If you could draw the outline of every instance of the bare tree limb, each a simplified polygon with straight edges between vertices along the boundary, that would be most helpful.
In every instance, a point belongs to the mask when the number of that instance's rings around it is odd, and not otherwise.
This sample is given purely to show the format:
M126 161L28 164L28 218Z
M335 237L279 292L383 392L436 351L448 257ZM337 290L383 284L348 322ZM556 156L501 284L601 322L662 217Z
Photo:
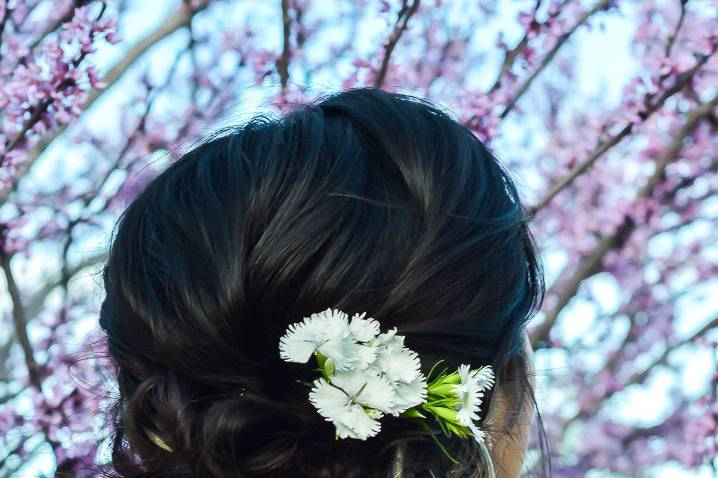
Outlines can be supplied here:
M403 4L392 32L384 46L384 53L381 65L374 79L373 87L379 88L383 85L390 61L391 55L401 36L407 27L409 20L417 10L420 4L420 0L413 0L409 7L407 0L403 0Z
M23 351L25 361L28 371L30 382L35 388L40 389L42 379L40 369L35 359L32 347L27 332L27 321L20 292L14 278L10 262L11 256L5 251L0 248L0 265L5 275L9 294L10 294L13 306L12 311L13 320L15 325L15 333Z
M63 277L57 277L48 281L27 300L23 310L26 321L26 325L31 321L42 311L46 297L57 287L62 285ZM67 269L66 274L71 278L85 269L94 265L106 262L108 252L104 251L95 255L88 257L80 263ZM14 329L5 342L0 348L0 370L2 370L12 346L15 342L17 335ZM4 380L4 376L0 376L0 381Z
M532 345L536 348L546 347L549 335L560 313L577 292L580 285L585 279L600 269L601 263L609 251L624 244L636 226L632 218L627 215L621 224L612 235L607 236L600 240L597 247L586 257L581 260L575 272L558 296L557 303L554 308L546 313L544 321L535 328L531 334ZM658 182L663 178L667 164L678 155L684 144L684 140L698 125L702 119L709 115L718 103L718 94L710 100L700 105L688 114L687 118L667 148L656 162L656 168L653 174L638 192L638 198L649 198Z
M48 294L62 283L62 277L58 277L49 281L45 284L36 292L32 296L27 303L26 311L28 317L32 318L38 315L42 309L44 301ZM85 259L80 263L67 269L66 274L71 278L85 269L105 262L107 258L107 252L103 251Z
M665 49L664 55L666 58L670 57L671 52L674 45L677 37L683 24L686 12L686 5L688 0L680 0L680 15L675 28L673 32L668 39Z
M718 316L707 323L697 331L690 336L676 343L665 348L663 353L642 370L631 375L624 383L624 388L627 386L643 382L655 367L665 363L672 352L677 349L688 344L693 343L698 339L710 331L718 327ZM611 392L601 399L603 400L610 397L615 392Z
M12 13L12 9L6 3L5 5L4 12L2 18L0 18L0 47L2 44L2 38L7 21ZM1 59L1 54L2 52L0 50L0 57Z
M718 316L708 322L702 327L688 337L666 347L661 354L639 372L636 372L631 375L621 384L621 388L608 390L599 397L595 398L584 410L596 410L604 402L609 399L618 392L630 386L644 382L655 368L665 363L671 354L671 353L680 348L695 342L709 332L718 328ZM566 427L583 416L581 411L566 420L562 425Z
M282 52L276 63L277 68L280 78L282 90L285 90L287 86L289 78L289 73L288 69L290 60L290 53L291 18L289 14L289 0L281 0L281 4L283 27L283 47Z
M529 32L526 31L519 42L511 49L506 51L503 62L498 74L491 87L487 91L487 95L492 93L500 87L503 79L506 74L512 67L516 59L525 48L527 46L529 39ZM542 2L542 0L536 0L536 3L533 9L534 11L534 16L533 21L536 21L535 14Z

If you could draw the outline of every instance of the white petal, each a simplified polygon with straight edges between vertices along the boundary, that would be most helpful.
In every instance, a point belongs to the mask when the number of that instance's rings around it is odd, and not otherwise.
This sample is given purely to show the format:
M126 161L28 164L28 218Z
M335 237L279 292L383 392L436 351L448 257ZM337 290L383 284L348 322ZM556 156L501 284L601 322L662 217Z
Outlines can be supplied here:
M349 326L352 334L356 340L363 342L367 342L376 337L380 331L380 326L378 322L372 318L364 319L366 312L360 314L355 314L352 318Z
M291 324L285 334L280 340L280 357L284 360L290 362L306 363L317 348L320 332L320 324L315 321L306 318L303 322Z
M454 387L455 392L460 401L457 411L457 419L462 425L470 427L476 425L472 422L479 420L479 416L480 406L483 400L484 390L488 389L493 383L493 373L489 365L479 369L471 370L469 365L463 364L458 367L458 374L461 382Z
M457 371L461 381L461 383L466 383L468 380L469 375L470 371L470 366L467 364L462 364L458 367Z
M345 392L329 384L323 377L314 381L314 385L310 392L309 397L310 402L315 406L320 414L326 418L333 421L338 419L345 411L349 403L349 397Z
M456 412L457 420L464 426L468 426L472 425L474 420L478 420L479 417L475 410L470 407L462 407Z
M363 370L373 364L377 356L377 347L365 344L358 344L358 348L356 354L356 362L354 365L358 370Z
M374 366L386 374L391 381L411 382L419 375L421 367L420 360L417 353L405 347L397 348L389 347L391 348L380 348Z
M494 376L492 368L489 366L485 366L473 371L472 377L479 388L483 390L488 390L493 386L494 382Z
M341 416L339 423L349 432L348 437L364 440L369 437L374 436L380 431L380 422L368 416L361 406L357 405L353 405Z
M340 337L330 338L324 341L318 348L320 353L333 360L336 370L342 371L350 369L359 358L359 346L350 335L349 337Z
M350 397L344 392L322 378L314 381L314 386L310 392L310 401L327 420L333 422L340 438L356 438L364 440L369 437L377 434L380 429L380 423L368 415L359 404L351 402Z
M396 416L410 408L425 402L427 397L427 385L426 380L423 374L419 374L413 381L408 383L400 382L394 382L393 386L396 397L394 406L392 410L392 415Z
M402 349L404 342L404 336L396 335L397 330L396 326L385 333L381 333L371 341L372 344L378 346L382 346L389 350L393 350Z
M349 323L347 314L337 309L328 308L325 311L311 315L311 318L321 323L325 338L345 337L350 335Z
M474 438L476 442L480 443L484 441L486 437L486 434L484 430L482 430L473 423L470 423L468 426L472 432Z
M332 384L338 386L359 403L365 406L389 413L394 405L395 395L393 388L387 379L374 373L370 369L364 370L355 370L344 372L337 372L332 378Z

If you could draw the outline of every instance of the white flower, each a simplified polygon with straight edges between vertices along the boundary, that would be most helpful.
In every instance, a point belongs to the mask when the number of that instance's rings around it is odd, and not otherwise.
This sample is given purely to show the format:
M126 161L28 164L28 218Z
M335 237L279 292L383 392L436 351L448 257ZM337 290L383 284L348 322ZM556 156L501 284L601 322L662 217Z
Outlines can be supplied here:
M413 351L405 347L393 350L390 348L380 347L377 354L377 357L373 365L382 372L393 382L398 382L411 383L420 373L420 361L418 355Z
M484 441L486 437L486 432L477 427L472 421L468 426L471 431L474 438L477 443L480 443Z
M381 430L379 421L369 415L359 403L351 399L351 395L321 378L314 382L314 386L310 392L309 399L318 410L320 414L335 425L337 435L341 438L355 438L363 440L376 434Z
M371 370L352 370L345 372L337 372L331 379L331 384L340 388L355 401L367 407L379 410L388 413L393 409L395 402L395 393L391 383L384 377L375 373Z
M471 428L476 426L473 422L479 420L479 412L485 390L489 389L493 384L493 374L491 367L487 366L477 369L471 370L469 365L463 364L458 367L458 374L460 378L460 383L455 386L455 391L460 402L457 408L457 420L463 425Z
M426 401L428 393L426 379L422 373L419 357L415 352L404 346L404 337L396 334L396 327L385 333L380 333L380 325L376 320L366 317L366 313L356 314L349 320L347 313L330 308L289 326L279 345L281 359L291 362L307 363L315 352L324 357L327 363L320 361L323 377L314 381L308 398L320 414L335 425L337 437L365 439L377 434L380 429L379 419L385 414L397 416L403 412Z
M354 364L355 368L362 370L366 369L373 364L376 359L377 355L377 347L371 345L365 344L358 344L356 352L356 360Z
M304 363L308 362L322 340L323 333L322 324L313 318L305 318L303 322L290 324L287 331L281 338L279 347L280 351L280 357L284 360L290 362Z
M380 331L380 326L378 322L371 318L365 319L366 312L360 314L356 314L353 316L349 325L351 332L355 339L360 342L367 342L376 337Z
M387 332L379 335L368 344L377 348L377 353L376 359L372 365L377 370L383 373L393 382L400 382L409 383L415 380L419 375L421 366L419 357L415 352L404 346L404 336L396 335L396 327Z
M336 370L349 370L358 359L359 349L351 330L347 314L341 311L330 308L322 312L311 315L299 323L291 324L285 334L280 340L280 357L284 360L290 362L307 363L313 353L317 351L332 361Z
M390 413L396 416L410 408L423 403L427 397L427 383L423 374L420 373L413 381L407 383L403 382L392 382L394 392L396 397L394 406Z
M396 326L385 333L382 333L375 337L370 343L376 346L382 346L388 349L396 350L395 349L403 347L404 343L404 336L396 335L397 330Z
M385 378L367 371L353 370L346 372L337 372L331 378L331 383L323 378L316 380L310 395L310 401L326 419L333 422L340 438L356 438L364 440L379 433L380 425L377 419L382 417L384 412L392 411L395 395L390 383Z

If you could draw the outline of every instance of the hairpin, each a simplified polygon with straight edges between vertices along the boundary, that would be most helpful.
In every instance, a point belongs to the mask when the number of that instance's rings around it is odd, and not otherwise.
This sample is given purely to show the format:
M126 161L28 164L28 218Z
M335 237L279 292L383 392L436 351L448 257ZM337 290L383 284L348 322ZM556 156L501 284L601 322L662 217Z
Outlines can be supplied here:
M168 445L155 433L148 429L145 429L145 432L148 438L152 443L168 452L173 452L173 449Z
M494 385L493 369L487 365L474 369L464 363L451 373L445 368L432 377L442 360L437 361L425 377L421 371L421 363L418 354L404 345L404 336L398 335L396 327L382 334L378 321L366 317L366 312L349 317L345 312L329 308L322 312L312 314L301 322L291 324L279 342L280 357L287 362L306 363L314 356L321 376L312 382L303 382L310 387L309 400L321 416L335 425L337 439L351 438L365 440L378 434L381 429L380 419L387 415L415 420L428 432L447 457L454 462L458 463L435 436L427 422L431 416L446 436L455 435L463 439L472 438L486 451L485 432L478 425L480 408L485 392Z

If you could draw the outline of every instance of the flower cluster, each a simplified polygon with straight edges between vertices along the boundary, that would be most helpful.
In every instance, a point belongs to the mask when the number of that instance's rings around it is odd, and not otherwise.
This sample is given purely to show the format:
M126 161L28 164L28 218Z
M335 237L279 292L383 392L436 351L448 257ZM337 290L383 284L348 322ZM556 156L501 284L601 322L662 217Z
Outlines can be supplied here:
M429 414L434 417L443 432L449 436L453 433L462 438L472 436L478 441L482 441L485 433L476 426L484 391L493 386L493 374L489 366L474 370L467 365L461 365L456 372L449 373L445 370L429 383L422 372L419 355L404 345L404 337L396 334L396 327L382 334L378 322L362 313L350 317L344 312L330 308L289 326L279 343L280 357L287 362L307 363L314 355L321 377L312 382L309 398L320 414L336 426L336 438L355 438L364 440L377 434L381 428L379 419L386 415L399 416L424 421ZM433 373L437 363L428 374Z
M378 321L356 313L350 320L347 314L338 310L328 309L320 313L313 314L300 323L290 325L288 331L280 340L280 355L285 361L307 363L314 354L323 377L314 381L309 398L321 415L335 424L338 437L365 439L377 434L380 429L379 418L386 414L397 416L424 401L427 393L427 383L420 369L420 361L418 355L403 345L403 336L396 335L396 328L381 334Z

